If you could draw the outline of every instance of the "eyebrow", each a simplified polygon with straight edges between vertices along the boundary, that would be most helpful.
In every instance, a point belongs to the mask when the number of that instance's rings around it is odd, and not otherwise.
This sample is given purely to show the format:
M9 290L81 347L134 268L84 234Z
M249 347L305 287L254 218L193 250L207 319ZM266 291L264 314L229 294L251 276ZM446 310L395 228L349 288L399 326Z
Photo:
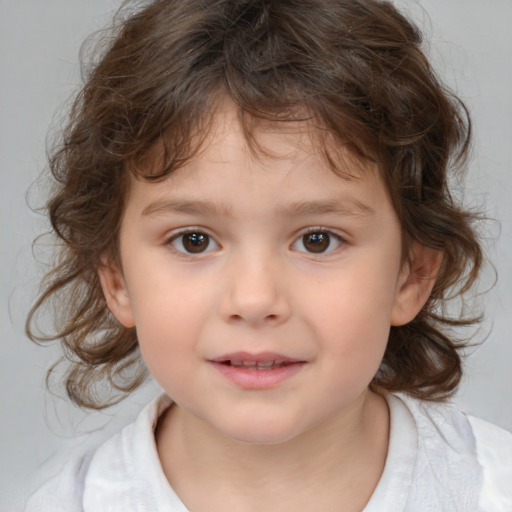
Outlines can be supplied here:
M167 213L176 213L194 215L205 215L226 216L230 216L231 209L226 205L209 201L195 200L163 200L152 203L145 208L141 215L144 217Z
M295 202L278 209L277 214L283 216L307 215L324 214L332 214L348 216L370 216L375 214L375 210L364 202L351 198L345 198L337 201L333 200L319 200Z
M318 200L294 202L285 206L279 207L276 212L277 216L287 217L311 215L332 214L347 216L360 216L367 217L375 214L375 210L364 202L351 198L346 198L338 201L332 200ZM145 208L141 215L142 217L153 216L169 213L174 213L190 215L219 216L223 216L227 217L231 216L231 207L224 204L210 201L198 200L160 200L152 203Z

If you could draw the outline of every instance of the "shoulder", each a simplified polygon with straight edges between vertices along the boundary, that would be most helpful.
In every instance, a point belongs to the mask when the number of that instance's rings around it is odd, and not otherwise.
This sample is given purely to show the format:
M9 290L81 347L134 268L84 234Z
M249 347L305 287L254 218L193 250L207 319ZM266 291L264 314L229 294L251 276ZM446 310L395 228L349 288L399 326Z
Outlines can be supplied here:
M170 400L163 395L154 400L144 408L135 421L94 450L73 457L59 472L40 487L29 499L24 512L95 512L101 510L117 511L136 510L182 510L173 506L168 506L169 496L172 492L161 470L154 440L154 429L162 411L170 405Z
M484 510L508 511L512 510L512 433L484 420L471 416L467 416L471 425L475 440L477 458L483 470L483 480L482 505Z
M25 512L82 512L81 506L86 476L88 471L93 452L91 451L81 455L76 455L56 474L35 491L28 500L25 507Z
M427 402L400 395L395 397L404 404L414 419L418 442L417 446L416 477L420 480L428 475L445 482L446 494L453 500L457 494L463 499L472 499L479 504L479 510L497 512L512 510L512 438L512 434L497 426L475 417L469 416L448 404Z

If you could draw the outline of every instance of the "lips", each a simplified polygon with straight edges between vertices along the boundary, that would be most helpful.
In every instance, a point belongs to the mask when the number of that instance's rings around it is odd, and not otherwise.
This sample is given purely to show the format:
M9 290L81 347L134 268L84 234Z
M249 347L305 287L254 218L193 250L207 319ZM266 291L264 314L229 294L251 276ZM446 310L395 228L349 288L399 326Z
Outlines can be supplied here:
M270 361L263 361L259 362L250 360L228 360L221 363L230 366L235 367L239 367L252 370L269 370L282 367L293 363L285 362L281 362L272 360Z
M227 366L240 367L247 369L261 370L278 368L289 365L304 362L298 359L287 357L279 354L268 352L253 354L246 352L238 352L225 355L212 359L211 362L227 365Z
M306 361L268 352L255 354L243 352L238 352L217 357L208 361L221 373L226 379L237 386L247 389L266 389L274 387L298 373L306 363Z

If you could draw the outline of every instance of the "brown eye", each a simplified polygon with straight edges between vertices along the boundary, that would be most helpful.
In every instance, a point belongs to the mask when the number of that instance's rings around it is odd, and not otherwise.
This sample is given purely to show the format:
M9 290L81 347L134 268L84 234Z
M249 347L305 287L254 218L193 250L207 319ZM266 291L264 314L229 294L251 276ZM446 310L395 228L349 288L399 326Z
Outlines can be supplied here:
M316 253L320 253L324 252L329 248L330 242L330 235L325 232L316 232L314 233L308 233L302 237L303 244L305 248L308 252Z
M328 253L336 249L343 244L343 240L337 235L327 231L311 231L302 236L292 245L292 249L301 252L316 254Z
M209 235L201 232L189 232L187 233L183 233L176 236L171 240L171 245L180 252L191 254L195 254L207 252L218 247L218 246Z

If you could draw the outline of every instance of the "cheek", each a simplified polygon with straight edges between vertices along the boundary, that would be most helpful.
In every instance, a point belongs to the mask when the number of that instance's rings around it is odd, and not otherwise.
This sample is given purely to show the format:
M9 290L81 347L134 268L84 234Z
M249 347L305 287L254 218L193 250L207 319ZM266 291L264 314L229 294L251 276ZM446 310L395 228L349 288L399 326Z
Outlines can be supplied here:
M311 314L311 328L318 330L318 339L324 340L326 356L342 362L347 371L351 372L357 368L366 366L377 369L383 356L389 335L391 314L395 297L396 280L390 277L389 267L382 267L362 265L357 269L342 274L321 286L308 296L307 306Z
M157 277L148 276L143 280L132 281L132 286L130 294L140 348L149 370L153 373L158 373L160 366L179 366L181 361L186 362L188 357L193 353L201 337L201 330L208 320L208 316L212 310L212 299L201 286L192 279L167 278L162 274Z
M190 365L196 358L196 352L198 334L195 323L188 318L178 309L178 305L167 304L163 308L161 304L151 308L151 303L138 309L136 317L136 328L142 357L151 375L168 394L173 397L176 393L180 394L183 384L187 381L187 377L190 373Z
M185 272L172 272L164 258L164 262L152 262L152 271L139 275L135 274L128 280L130 284L129 293L134 315L138 327L159 328L166 330L166 326L172 326L173 330L190 328L191 318L199 319L207 303L211 301L204 279L196 276L189 275Z

